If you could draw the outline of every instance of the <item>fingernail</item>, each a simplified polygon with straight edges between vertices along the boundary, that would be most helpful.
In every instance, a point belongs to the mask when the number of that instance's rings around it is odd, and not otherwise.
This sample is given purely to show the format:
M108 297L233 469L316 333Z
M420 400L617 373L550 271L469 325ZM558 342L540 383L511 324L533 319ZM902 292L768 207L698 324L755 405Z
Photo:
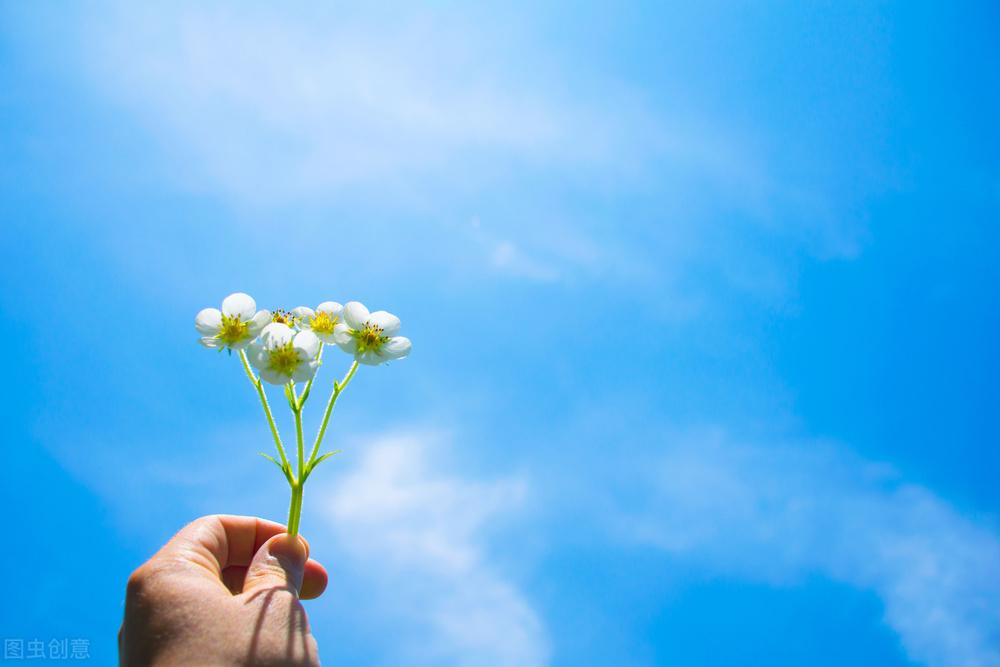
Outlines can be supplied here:
M276 557L284 557L296 561L300 561L304 564L306 557L306 550L302 540L298 537L293 537L285 533L273 537L265 543L268 553Z
M266 558L280 566L288 575L289 579L295 584L296 588L300 588L304 573L305 563L307 559L305 548L300 539L291 537L286 534L282 534L271 538L264 546Z

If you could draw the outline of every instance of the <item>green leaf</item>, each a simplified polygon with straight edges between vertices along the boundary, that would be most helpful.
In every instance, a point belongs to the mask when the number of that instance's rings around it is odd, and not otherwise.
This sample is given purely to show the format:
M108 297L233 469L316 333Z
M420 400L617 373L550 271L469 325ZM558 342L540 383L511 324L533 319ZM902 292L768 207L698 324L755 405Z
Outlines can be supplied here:
M320 463L331 456L336 454L341 453L342 450L337 450L328 452L316 458L308 468L305 478L307 478L315 468Z
M305 388L302 394L299 398L299 409L301 409L311 392L312 382L306 384Z
M258 454L274 463L284 474L286 473L285 469L279 461L273 457L263 452L258 452Z
M314 462L312 467L314 467L324 460L334 455L342 452L342 450L337 450L328 452L318 457Z
M298 406L294 397L292 393L291 383L289 383L284 385L284 392L289 405L293 411L298 411Z
M291 473L290 466L284 465L277 460L273 457L267 454L262 452L257 453L275 464L283 474L291 485L292 481L292 477Z

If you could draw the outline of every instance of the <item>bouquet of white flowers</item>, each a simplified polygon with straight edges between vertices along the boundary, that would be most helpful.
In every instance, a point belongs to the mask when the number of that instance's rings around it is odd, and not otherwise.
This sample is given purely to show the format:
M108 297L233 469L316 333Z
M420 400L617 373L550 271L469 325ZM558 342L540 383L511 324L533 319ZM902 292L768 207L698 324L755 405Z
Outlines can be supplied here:
M370 312L363 304L353 301L343 305L331 301L320 304L315 310L304 306L288 310L257 310L255 299L244 293L233 293L223 300L221 309L205 308L196 315L195 326L201 335L200 344L212 349L238 351L246 374L258 394L274 440L279 458L260 453L278 466L290 485L291 493L287 530L290 535L297 535L302 506L303 486L311 473L319 463L337 452L319 453L334 405L362 364L374 366L407 356L412 348L409 338L396 335L400 326L400 319L385 311ZM303 438L302 409L310 395L325 345L332 344L353 356L353 361L342 379L334 382L317 435L307 457ZM281 386L295 419L297 448L297 466L292 466L274 420L264 387L264 382ZM298 383L304 383L300 393Z

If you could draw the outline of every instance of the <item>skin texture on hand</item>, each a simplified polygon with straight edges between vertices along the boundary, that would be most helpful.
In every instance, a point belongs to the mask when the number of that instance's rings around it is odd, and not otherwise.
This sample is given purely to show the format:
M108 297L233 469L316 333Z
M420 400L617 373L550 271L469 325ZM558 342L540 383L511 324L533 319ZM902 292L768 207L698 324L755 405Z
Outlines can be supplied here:
M308 543L300 538L289 538L283 525L253 517L217 515L200 518L183 528L158 552L130 576L127 587L124 619L119 635L120 666L214 665L319 665L318 650L300 599L317 598L327 586L327 571L317 562L308 558Z

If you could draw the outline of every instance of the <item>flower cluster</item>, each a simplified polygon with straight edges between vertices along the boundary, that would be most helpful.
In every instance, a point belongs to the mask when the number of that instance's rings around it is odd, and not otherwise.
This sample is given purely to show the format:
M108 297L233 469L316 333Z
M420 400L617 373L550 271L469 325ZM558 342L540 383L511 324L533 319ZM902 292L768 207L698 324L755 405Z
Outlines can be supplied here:
M221 309L205 308L196 315L195 326L201 335L200 344L213 349L246 350L249 361L267 383L283 386L289 382L306 382L312 379L321 363L319 357L322 344L334 344L361 364L377 365L408 356L412 345L408 338L396 335L400 327L400 318L385 311L370 312L361 302L353 301L344 305L329 300L313 309L302 305L291 310L257 310L255 300L247 294L236 293L224 298Z
M197 313L194 326L201 336L199 342L207 348L238 352L247 376L258 393L280 460L268 455L262 454L277 465L288 481L292 494L288 523L288 534L297 534L302 502L302 488L309 475L318 464L336 452L319 453L332 410L339 396L354 376L360 364L374 366L407 356L411 349L410 339L398 335L400 319L385 311L370 312L361 302L352 301L344 305L329 300L313 308L301 306L288 310L257 310L255 299L244 293L234 293L225 298L220 309L206 308ZM342 379L334 382L318 432L307 457L302 430L302 410L312 388L325 345L333 345L352 356L354 361ZM294 467L280 437L263 385L265 383L282 386L295 418L298 467ZM305 383L300 394L296 383Z

